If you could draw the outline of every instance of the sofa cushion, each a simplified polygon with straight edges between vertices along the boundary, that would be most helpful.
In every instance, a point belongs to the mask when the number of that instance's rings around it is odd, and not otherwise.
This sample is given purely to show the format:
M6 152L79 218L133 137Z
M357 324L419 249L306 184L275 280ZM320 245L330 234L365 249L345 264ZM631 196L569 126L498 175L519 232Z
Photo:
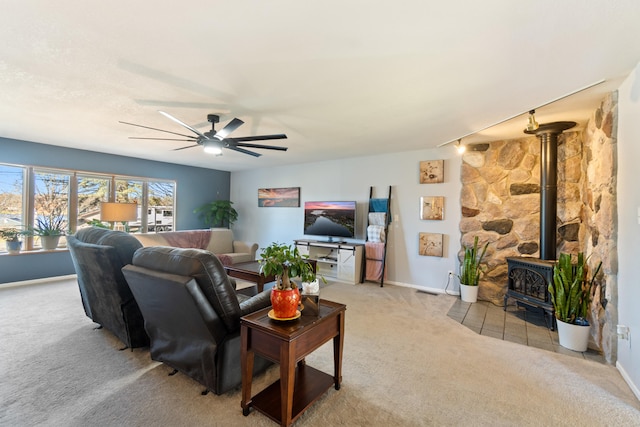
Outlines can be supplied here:
M165 238L161 234L153 233L144 233L140 234L132 234L144 247L153 246L169 246L169 245Z
M211 252L215 254L229 254L234 252L233 245L233 234L232 230L228 229L211 229L211 237L208 245L206 249Z
M223 265L228 265L240 263L245 262L254 261L251 257L251 253L226 253L228 254L224 254L216 255L222 260L223 257L229 260L231 262L227 264L223 261Z

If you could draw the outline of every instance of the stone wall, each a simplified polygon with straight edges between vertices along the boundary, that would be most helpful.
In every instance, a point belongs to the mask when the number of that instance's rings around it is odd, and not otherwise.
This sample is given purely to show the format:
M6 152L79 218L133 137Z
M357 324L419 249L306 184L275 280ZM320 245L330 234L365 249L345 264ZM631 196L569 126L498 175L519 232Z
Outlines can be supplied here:
M600 108L595 111L584 132L584 152L582 167L584 171L582 185L584 237L582 249L589 257L589 264L594 267L602 260L602 272L598 277L592 307L592 332L593 344L602 351L608 363L615 363L617 356L617 342L616 327L618 320L617 306L618 302L617 276L618 272L617 239L617 116L617 93L613 93L603 100Z
M602 106L595 112L584 131L566 131L558 137L557 252L576 253L581 251L590 256L589 262L592 266L603 260L603 271L594 300L594 315L599 326L592 329L594 339L590 346L602 349L609 363L615 358L616 290L615 277L617 273L615 192L615 142L616 104L614 95L610 95L602 102ZM460 225L462 245L471 245L476 235L481 243L490 242L486 260L486 271L480 279L479 298L501 305L507 286L507 257L529 256L539 258L540 214L540 140L534 136L469 146L463 157L461 172L462 189L461 194L462 217ZM603 306L605 284L611 294L611 301Z
M540 142L536 136L527 136L520 139L500 141L469 146L463 157L461 173L462 187L461 195L462 217L460 226L463 245L467 246L473 243L474 236L478 236L481 243L490 242L486 258L487 268L480 281L479 298L501 304L507 287L507 267L506 258L524 256L539 257L540 218ZM581 223L581 200L580 183L581 177L582 133L568 131L558 136L558 181L563 183L558 185L558 251L568 252L578 248Z

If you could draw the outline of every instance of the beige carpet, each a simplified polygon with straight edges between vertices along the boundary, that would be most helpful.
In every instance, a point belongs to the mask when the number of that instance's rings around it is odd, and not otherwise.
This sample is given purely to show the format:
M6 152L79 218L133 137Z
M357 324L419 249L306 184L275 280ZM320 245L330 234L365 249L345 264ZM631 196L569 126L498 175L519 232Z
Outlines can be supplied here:
M331 389L296 422L295 426L400 426L463 425L640 426L640 404L614 367L478 335L445 315L456 298L443 295L436 296L394 286L332 284L322 289L322 297L345 303L347 310L342 389L338 391ZM200 394L203 387L183 375L167 376L170 369L149 359L148 350L118 351L122 344L104 330L93 330L95 325L84 315L75 281L0 289L0 426L270 426L277 425L258 412L242 417L240 390L221 396ZM332 373L332 347L326 345L307 358L307 364ZM254 392L276 379L277 369L273 368L254 382Z

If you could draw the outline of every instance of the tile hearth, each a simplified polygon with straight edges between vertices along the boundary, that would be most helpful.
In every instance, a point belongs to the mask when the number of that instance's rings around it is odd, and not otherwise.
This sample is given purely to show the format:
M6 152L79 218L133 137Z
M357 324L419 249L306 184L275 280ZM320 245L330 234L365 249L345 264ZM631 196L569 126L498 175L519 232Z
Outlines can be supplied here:
M595 361L605 363L604 357L596 351L589 349L585 352L578 352L567 349L559 345L557 331L550 331L547 327L542 311L530 310L512 305L507 305L507 311L504 311L502 306L498 306L486 301L479 301L475 303L467 303L457 299L448 312L448 316L477 333L481 335L513 342L554 352Z

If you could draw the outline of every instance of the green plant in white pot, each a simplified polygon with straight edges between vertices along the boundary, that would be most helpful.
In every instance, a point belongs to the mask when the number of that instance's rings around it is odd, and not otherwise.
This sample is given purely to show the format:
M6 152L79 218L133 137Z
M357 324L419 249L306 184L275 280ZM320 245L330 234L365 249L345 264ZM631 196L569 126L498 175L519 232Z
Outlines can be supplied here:
M6 242L6 249L9 254L16 254L20 253L22 242L20 239L22 235L28 234L27 232L20 230L16 228L5 228L0 230L0 238Z
M210 227L226 227L230 228L234 222L238 219L238 213L233 207L233 202L226 200L217 200L206 204L205 204L195 209L194 212L200 216L205 224Z
M563 347L582 352L587 350L590 329L590 325L587 319L590 307L594 282L602 264L601 261L597 266L591 280L587 280L589 267L583 253L577 253L576 263L573 263L571 254L561 253L553 271L553 282L548 284L548 291L550 295L558 328L559 342Z
M488 241L480 251L478 246L479 242L478 236L475 236L473 246L468 247L464 246L464 257L460 269L460 275L458 276L460 284L461 299L466 302L476 302L477 299L479 279L482 272L481 265L483 259L486 253L489 243Z
M38 217L36 220L36 226L30 229L29 233L40 237L40 242L43 250L53 250L57 248L60 238L66 234L66 221L63 216L49 215L51 216Z

